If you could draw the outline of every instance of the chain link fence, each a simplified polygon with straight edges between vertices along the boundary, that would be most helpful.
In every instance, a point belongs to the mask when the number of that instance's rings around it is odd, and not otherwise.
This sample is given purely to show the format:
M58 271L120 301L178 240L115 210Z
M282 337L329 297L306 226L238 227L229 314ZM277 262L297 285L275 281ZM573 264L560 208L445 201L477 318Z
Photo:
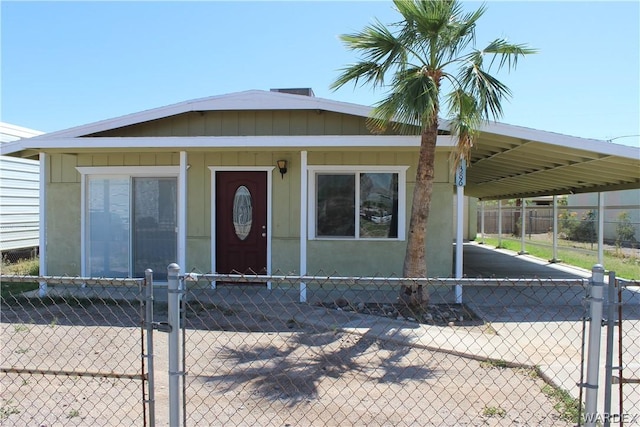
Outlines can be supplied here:
M437 279L357 278L320 273L313 276L179 274L175 288L170 283L142 288L153 280L67 278L2 276L3 289L1 318L2 338L0 425L208 425L574 425L591 415L605 425L603 413L588 415L583 408L586 354L587 298L591 287L588 279ZM613 368L610 411L629 425L639 420L640 395L637 382L640 333L640 293L637 282L620 282L615 328L622 331L612 346ZM420 285L429 288L429 304L416 311L397 302L400 293ZM179 309L179 317L172 319L172 300ZM179 354L172 351L172 339L178 338ZM146 382L155 376L155 390ZM170 393L175 384L180 388L178 395Z
M144 425L146 416L144 406L145 371L143 355L141 304L140 294L143 281L132 279L100 279L3 275L0 312L2 344L0 370L0 426L19 426L90 425L95 426Z
M557 232L560 239L568 243L572 250L585 252L594 251L598 240L598 206L570 206L562 205L557 207ZM631 252L636 253L639 246L640 232L640 224L638 220L640 213L640 207L605 206L603 216L603 242L620 254ZM513 237L517 238L521 237L522 219L522 211L520 206L502 205L499 209L496 203L485 202L485 205L478 210L477 227L480 233L484 228L484 235L496 235L501 234L503 238ZM554 211L552 206L542 205L526 205L524 221L525 236L539 245L551 244L550 236L553 231L554 217Z
M183 277L184 349L184 425L513 425L575 425L580 407L578 403L586 280L428 280L411 283L397 279L314 277L190 275ZM397 303L402 286L428 286L432 298L425 310L413 311ZM455 284L463 284L463 303L456 302Z

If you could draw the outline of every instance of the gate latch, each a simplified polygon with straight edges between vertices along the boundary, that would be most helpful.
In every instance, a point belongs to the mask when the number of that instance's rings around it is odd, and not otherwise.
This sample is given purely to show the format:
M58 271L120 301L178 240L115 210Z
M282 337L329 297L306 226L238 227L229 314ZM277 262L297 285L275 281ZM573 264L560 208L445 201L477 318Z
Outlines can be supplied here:
M167 322L152 322L152 328L161 332L163 332L170 333L172 330L172 326Z

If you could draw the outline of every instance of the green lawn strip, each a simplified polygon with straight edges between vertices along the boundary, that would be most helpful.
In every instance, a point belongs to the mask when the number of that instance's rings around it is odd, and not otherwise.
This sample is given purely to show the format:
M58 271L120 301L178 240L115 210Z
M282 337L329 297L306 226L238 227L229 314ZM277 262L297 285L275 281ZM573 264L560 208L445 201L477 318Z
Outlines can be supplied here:
M2 274L7 275L32 276L39 276L39 261L38 257L33 259L29 259L21 260L15 263L8 263L3 260L2 267ZM39 285L33 282L23 283L8 283L2 282L0 288L0 297L3 299L21 294L22 293L38 289Z
M39 285L36 283L3 283L0 287L0 297L5 300L9 299L10 297L14 297L24 292L28 292L39 288Z
M640 280L640 259L631 257L623 257L604 251L604 265L607 270L616 272L616 276L630 280ZM595 254L563 248L560 244L557 250L557 257L565 264L589 270L597 263L597 254ZM551 260L553 257L553 251L552 247L537 243L525 242L525 250L530 255L546 260ZM521 250L521 241L502 237L501 248L517 252ZM484 237L484 243L496 247L498 246L498 239L491 237Z

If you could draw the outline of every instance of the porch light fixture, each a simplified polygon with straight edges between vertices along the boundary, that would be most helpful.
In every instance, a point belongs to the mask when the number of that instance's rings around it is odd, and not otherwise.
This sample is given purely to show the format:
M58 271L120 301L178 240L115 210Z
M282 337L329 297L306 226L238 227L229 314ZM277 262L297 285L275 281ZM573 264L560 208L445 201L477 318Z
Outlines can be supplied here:
M277 166L281 174L282 180L287 171L287 160L277 160Z

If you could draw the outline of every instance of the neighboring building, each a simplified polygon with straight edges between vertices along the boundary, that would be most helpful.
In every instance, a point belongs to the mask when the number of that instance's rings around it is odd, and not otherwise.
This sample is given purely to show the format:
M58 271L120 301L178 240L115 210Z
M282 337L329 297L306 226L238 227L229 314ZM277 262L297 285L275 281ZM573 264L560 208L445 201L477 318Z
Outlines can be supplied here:
M616 229L621 214L626 213L631 224L635 230L635 236L636 242L640 241L640 190L627 190L610 192L604 193L604 201L603 205L604 209L604 241L610 243L615 243L618 236ZM567 209L578 212L583 215L589 210L598 211L598 193L587 193L583 194L568 195L567 200ZM633 244L633 242L625 242L628 244Z
M6 156L0 156L0 249L2 253L13 250L37 247L39 243L39 162L37 161ZM41 132L5 123L0 122L0 143L2 144L43 134Z
M179 103L5 145L2 153L25 157L38 156L45 161L42 178L47 206L40 218L47 227L40 231L47 242L42 264L43 274L97 276L141 276L146 268L152 268L160 281L165 276L167 263L178 261L183 271L317 273L362 276L401 275L420 140L419 136L371 133L366 124L371 108L313 97L310 90L249 91ZM495 123L483 127L471 155L465 190L467 196L489 199L523 197L618 188L640 188L638 152L612 144ZM436 154L436 166L427 242L429 276L433 277L452 276L455 180L450 161L455 142L443 121ZM605 178L593 179L593 167L609 170ZM586 170L580 170L581 162L590 162Z

